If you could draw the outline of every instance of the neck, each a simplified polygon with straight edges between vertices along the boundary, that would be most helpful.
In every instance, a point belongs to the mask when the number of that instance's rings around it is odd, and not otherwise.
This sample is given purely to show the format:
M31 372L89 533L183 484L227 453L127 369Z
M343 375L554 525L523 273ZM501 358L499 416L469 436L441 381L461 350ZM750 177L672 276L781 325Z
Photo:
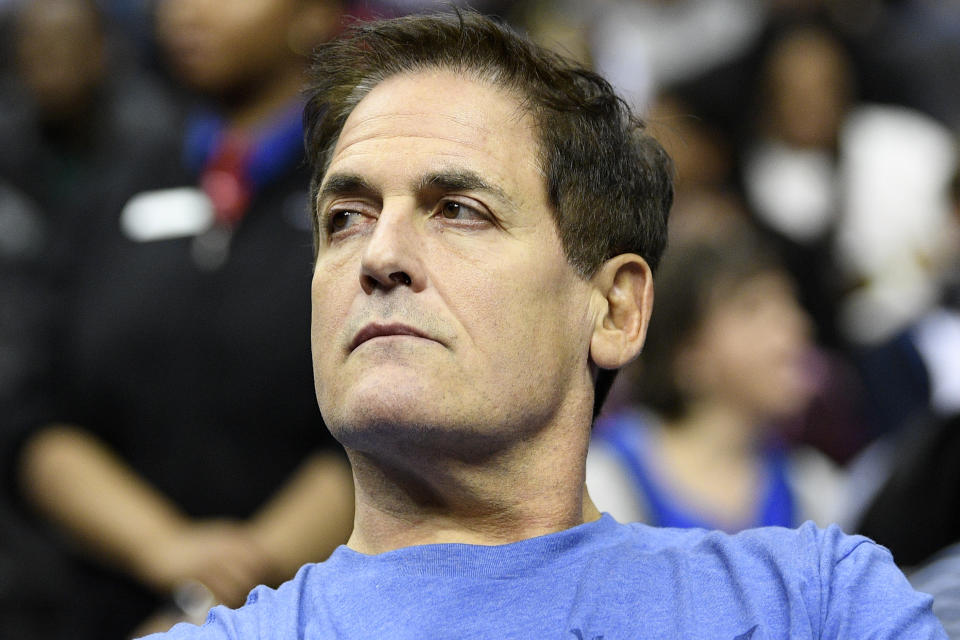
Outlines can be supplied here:
M356 510L354 531L347 545L354 550L370 554L416 545L438 543L460 543L490 545L505 544L566 529L601 517L585 490L583 478L589 431L582 427L559 435L556 431L545 432L533 443L528 441L480 463L468 463L422 452L415 459L417 464L398 464L356 451L348 451L353 468L356 490Z
M755 517L757 500L756 491L762 473L757 448L759 432L755 417L721 404L698 403L689 410L682 420L659 432L659 458L663 462L665 475L673 488L701 514L722 528L733 530L741 528Z
M714 402L705 401L692 404L684 415L673 423L669 429L664 430L664 438L669 441L683 441L686 451L698 450L702 452L704 460L721 461L735 461L752 458L755 454L757 441L760 434L760 427L755 417L726 404Z
M300 95L303 85L303 67L299 65L291 65L283 71L234 92L220 96L219 103L232 129L246 133L255 132L277 114L290 106Z

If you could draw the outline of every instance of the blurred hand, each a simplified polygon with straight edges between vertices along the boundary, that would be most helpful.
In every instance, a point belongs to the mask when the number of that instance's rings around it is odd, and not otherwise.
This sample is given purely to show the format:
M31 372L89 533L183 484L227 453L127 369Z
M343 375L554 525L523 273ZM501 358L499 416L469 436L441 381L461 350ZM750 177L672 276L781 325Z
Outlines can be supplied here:
M241 606L250 590L255 586L268 580L271 573L270 559L241 523L228 520L207 520L191 522L149 544L144 544L138 573L144 582L161 592L170 593L181 584L191 581L199 582L212 592L217 601L232 607Z
M144 621L138 626L127 636L127 640L131 640L155 633L163 633L167 631L177 623L187 621L184 617L167 610L163 610L152 615Z

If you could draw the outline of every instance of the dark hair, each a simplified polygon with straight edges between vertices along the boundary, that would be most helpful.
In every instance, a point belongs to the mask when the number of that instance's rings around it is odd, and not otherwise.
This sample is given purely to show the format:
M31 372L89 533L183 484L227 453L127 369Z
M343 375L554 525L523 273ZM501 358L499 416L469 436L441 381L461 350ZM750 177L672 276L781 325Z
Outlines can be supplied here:
M773 271L786 273L780 261L761 236L745 224L738 224L715 237L694 239L672 245L670 253L664 261L656 279L657 297L656 308L651 320L643 353L631 381L633 399L657 412L669 421L682 417L689 400L678 381L676 370L677 358L681 350L701 327L715 300L733 292L757 276Z
M319 46L314 56L304 117L307 154L312 166L311 201L315 203L317 190L331 159L332 151L350 112L378 83L394 75L434 69L445 69L474 76L517 95L523 108L533 117L541 148L540 164L546 176L548 193L559 235L570 263L585 277L591 276L609 258L624 253L638 253L655 270L666 243L667 216L673 199L672 165L665 151L603 78L571 61L537 45L495 21L472 11L460 10L453 14L418 15L354 25L339 39ZM616 373L602 371L597 383L595 409L599 407Z

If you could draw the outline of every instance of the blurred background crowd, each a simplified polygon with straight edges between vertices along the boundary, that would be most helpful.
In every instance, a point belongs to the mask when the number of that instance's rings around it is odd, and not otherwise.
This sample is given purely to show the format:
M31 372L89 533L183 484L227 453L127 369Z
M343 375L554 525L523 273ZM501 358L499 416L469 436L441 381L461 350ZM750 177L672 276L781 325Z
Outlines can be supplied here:
M621 375L597 424L586 471L594 502L620 520L726 529L832 521L884 543L919 587L937 593L936 610L953 634L960 624L960 372L960 1L949 0L494 0L454 3L419 0L0 0L0 584L0 629L5 638L123 638L200 616L213 601L239 605L252 585L282 583L304 562L321 560L350 533L352 486L344 457L326 433L313 397L309 352L310 224L300 128L301 85L310 50L354 21L465 5L499 17L540 42L599 70L643 118L675 159L677 188L668 254L657 276L657 301L647 346L639 360Z

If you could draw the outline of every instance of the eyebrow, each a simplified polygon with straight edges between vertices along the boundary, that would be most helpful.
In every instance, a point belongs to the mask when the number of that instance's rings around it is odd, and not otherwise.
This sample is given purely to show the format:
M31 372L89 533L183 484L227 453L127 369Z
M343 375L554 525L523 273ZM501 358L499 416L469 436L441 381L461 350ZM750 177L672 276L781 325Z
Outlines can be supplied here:
M479 191L491 194L508 204L512 204L512 200L502 188L486 181L473 171L465 170L456 170L452 171L441 171L428 174L421 179L418 186L418 191L422 191L432 187L452 191Z
M351 174L333 174L327 178L319 190L317 198L317 202L321 202L325 199L335 196L358 194L371 195L376 194L377 190L372 185L359 175Z
M513 201L504 189L483 179L479 174L469 170L453 170L429 173L420 178L415 185L415 192L420 193L429 189L438 189L452 191L477 191L489 193L506 203L512 205ZM363 195L374 196L378 194L378 190L361 176L354 174L345 174L337 173L329 176L318 191L317 202L332 197L346 195Z

